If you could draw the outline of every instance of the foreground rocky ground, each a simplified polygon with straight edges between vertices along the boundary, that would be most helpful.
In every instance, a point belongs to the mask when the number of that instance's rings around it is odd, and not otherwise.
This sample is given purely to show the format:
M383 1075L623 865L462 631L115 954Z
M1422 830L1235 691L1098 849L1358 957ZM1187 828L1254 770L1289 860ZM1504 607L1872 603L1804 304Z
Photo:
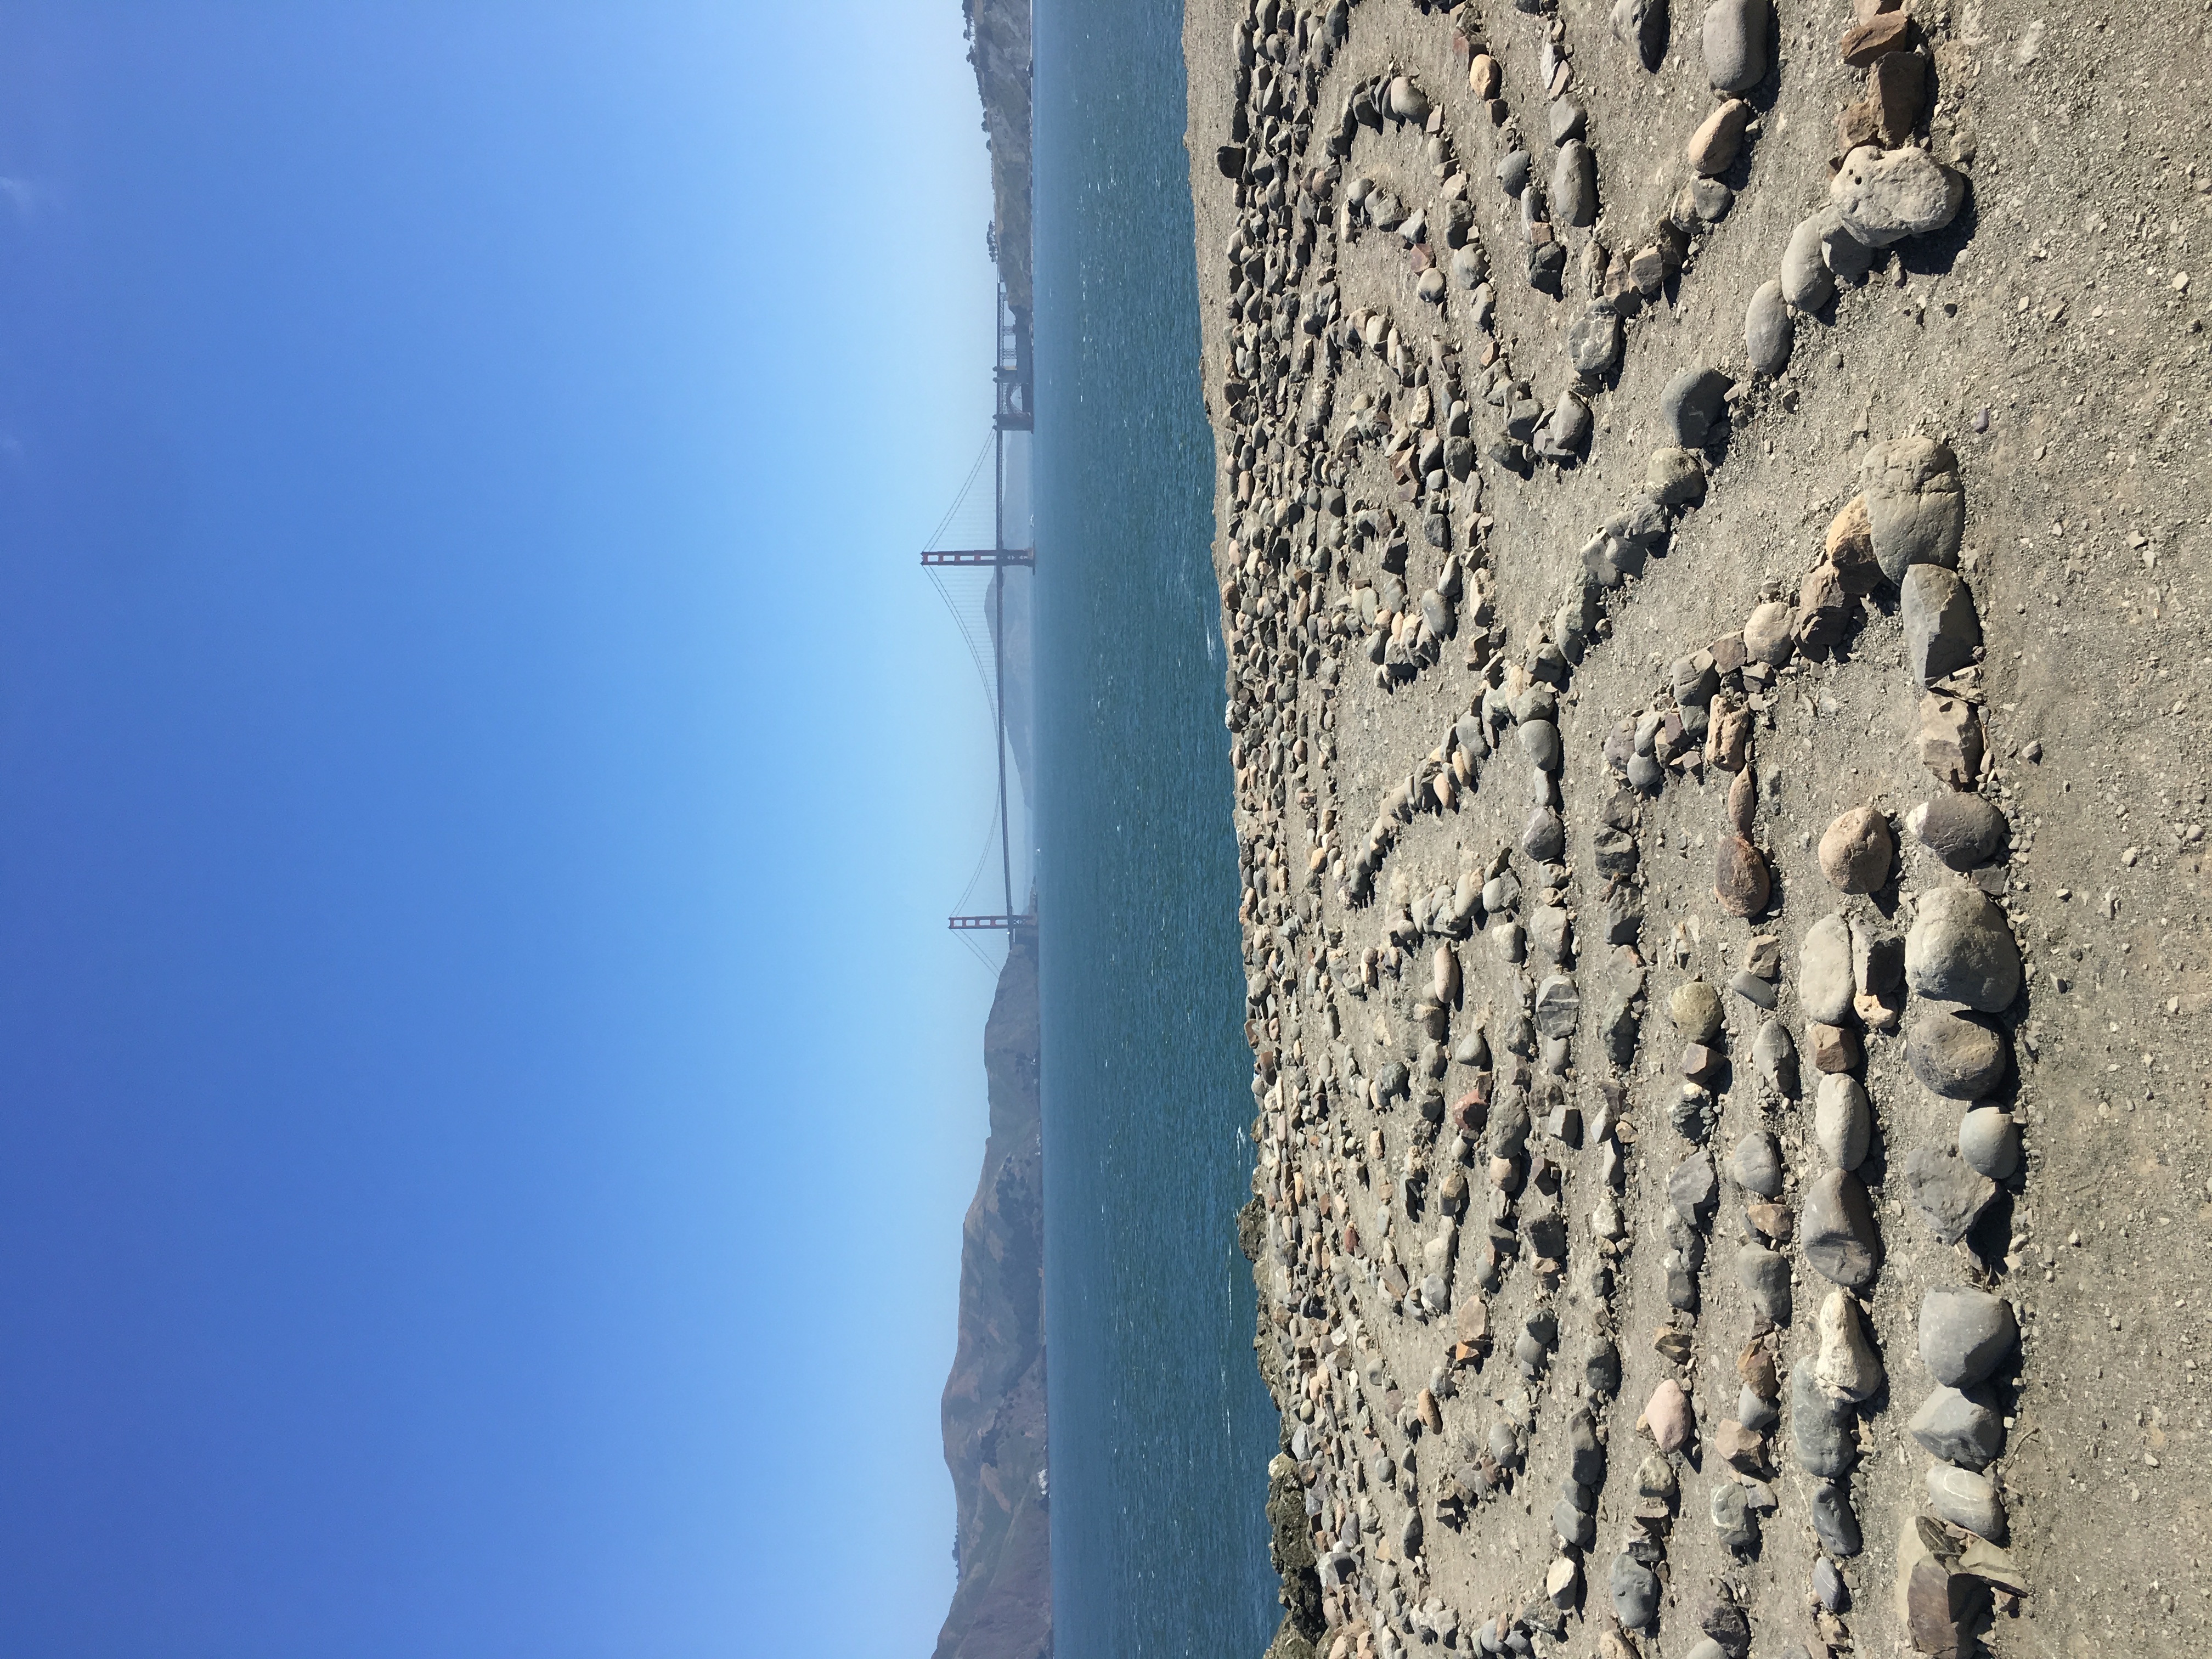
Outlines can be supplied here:
M1710 8L1191 1L1186 24L1206 389L1219 443L1217 548L1237 787L1258 1163L1242 1231L1262 1289L1258 1362L1285 1414L1267 1498L1286 1610L1278 1654L1521 1653L2199 1653L2212 1650L2202 1349L2212 1173L2206 1150L2205 546L2212 516L2203 256L2212 206L2206 13L1718 1Z

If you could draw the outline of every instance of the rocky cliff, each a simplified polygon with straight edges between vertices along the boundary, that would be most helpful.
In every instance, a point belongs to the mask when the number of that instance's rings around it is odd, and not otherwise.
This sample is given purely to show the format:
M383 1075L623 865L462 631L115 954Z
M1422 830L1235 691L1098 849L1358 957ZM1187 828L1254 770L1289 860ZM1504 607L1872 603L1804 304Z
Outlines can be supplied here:
M1017 933L1001 975L984 1039L990 1126L978 1188L963 1226L958 1345L941 1404L945 1457L955 1484L959 1571L956 1590L934 1659L1042 1659L1052 1649L1047 1498L1039 1480L1047 1460L1043 1308L1037 957L1034 932Z
M1029 0L963 0L971 42L969 58L975 70L992 160L995 239L1000 268L1011 306L1026 313L1032 307L1030 185L1031 173L1031 23Z

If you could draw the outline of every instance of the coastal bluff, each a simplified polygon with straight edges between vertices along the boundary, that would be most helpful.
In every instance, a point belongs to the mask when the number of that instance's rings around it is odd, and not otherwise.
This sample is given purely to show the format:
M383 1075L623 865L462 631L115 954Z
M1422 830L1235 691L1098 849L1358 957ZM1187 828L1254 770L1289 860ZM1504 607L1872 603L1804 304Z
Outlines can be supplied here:
M990 1125L978 1186L963 1224L957 1348L941 1403L945 1450L956 1492L957 1583L933 1659L1042 1659L1052 1649L1049 1525L1042 1475L1047 1460L1037 949L1033 930L1018 930L1013 936L983 1036Z

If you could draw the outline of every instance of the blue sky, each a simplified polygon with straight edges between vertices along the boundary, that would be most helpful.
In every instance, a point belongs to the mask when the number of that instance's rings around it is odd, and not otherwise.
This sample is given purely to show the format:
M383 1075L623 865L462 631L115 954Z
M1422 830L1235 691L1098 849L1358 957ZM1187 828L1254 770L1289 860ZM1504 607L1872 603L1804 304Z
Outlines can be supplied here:
M0 18L0 1652L155 1659L926 1653L950 1595L951 1509L936 1411L953 1340L958 1226L981 1155L985 975L943 927L975 860L990 755L969 663L913 558L988 429L991 332L987 160L957 3L110 3L44 0Z

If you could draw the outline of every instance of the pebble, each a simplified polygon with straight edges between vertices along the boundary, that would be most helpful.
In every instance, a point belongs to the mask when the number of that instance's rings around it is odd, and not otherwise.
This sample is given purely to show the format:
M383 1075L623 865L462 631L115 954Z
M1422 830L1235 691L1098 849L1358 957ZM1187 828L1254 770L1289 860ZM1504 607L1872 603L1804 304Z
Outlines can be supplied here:
M1999 1107L1985 1106L1969 1110L1962 1118L1958 1136L1959 1154L1975 1171L1994 1182L2008 1181L2018 1170L2021 1159L2020 1127L2007 1111Z
M1844 227L1863 245L1877 249L1948 226L1964 202L1964 177L1940 165L1925 151L1908 147L1886 152L1869 145L1850 152L1831 185L1831 201L1838 210Z
M1527 151L1516 149L1507 153L1496 165L1495 173L1509 198L1519 198L1526 189L1531 174L1532 159Z
M1796 617L1790 606L1771 599L1754 606L1741 631L1747 658L1778 667L1786 665L1794 653L1794 634Z
M1748 841L1735 834L1717 838L1714 889L1720 907L1729 915L1747 918L1765 910L1771 891L1771 878L1764 856Z
M1772 1136L1763 1129L1746 1134L1731 1151L1728 1165L1730 1176L1742 1189L1769 1199L1780 1195L1784 1186L1784 1174L1779 1153Z
M1848 1074L1828 1074L1822 1077L1817 1089L1814 1120L1814 1141L1826 1164L1840 1170L1856 1170L1866 1158L1870 1145L1872 1121L1870 1105L1862 1084Z
M1705 472L1698 455L1690 450L1676 447L1662 447L1653 452L1647 468L1646 489L1653 500L1663 507L1692 504L1702 501L1705 493Z
M1486 258L1478 244L1470 240L1454 252L1451 261L1452 272L1463 289L1471 291L1480 287L1488 278Z
M1937 441L1915 436L1875 444L1862 459L1860 477L1874 555L1884 577L1899 585L1909 566L1927 562L1948 568L1955 567L1963 532L1964 496L1952 451ZM1917 149L1899 154L1923 155Z
M1613 1557L1608 1570L1608 1588L1615 1614L1622 1625L1633 1630L1649 1625L1656 1613L1661 1589L1653 1572L1625 1552Z
M1579 995L1572 981L1563 975L1553 975L1547 977L1538 988L1534 1003L1534 1024L1540 1035L1555 1039L1571 1035L1577 1021L1581 1006Z
M1916 918L1906 936L1905 961L1907 981L1914 994L1937 1000L1962 1004L1978 1012L1995 1013L2008 1007L2019 992L2021 976L2021 956L2002 906L1978 888L1959 885L1940 888L1920 896Z
M1717 1204L1718 1191L1717 1180L1710 1154L1699 1152L1685 1160L1670 1175L1668 1185L1668 1198L1674 1208L1686 1220L1696 1224Z
M1855 1413L1849 1404L1826 1393L1816 1382L1812 1365L1802 1363L1793 1367L1790 1378L1790 1428L1794 1455L1802 1470L1819 1479L1838 1480L1848 1474L1856 1460Z
M1558 728L1550 720L1534 720L1522 722L1516 730L1521 745L1536 766L1545 772L1557 772L1561 767L1563 752Z
M1780 1421L1778 1408L1773 1401L1764 1397L1748 1382L1739 1388L1738 1419L1746 1429L1761 1431L1772 1427Z
M1692 367L1677 371L1663 386L1660 399L1661 423L1671 443L1687 451L1704 448L1714 428L1723 418L1723 399L1731 383L1727 376L1711 368Z
M1554 861L1562 857L1565 844L1565 830L1559 814L1548 806L1538 806L1531 814L1524 826L1521 840L1522 848L1528 857L1540 863Z
M1708 177L1725 172L1737 157L1746 128L1752 118L1752 106L1741 99L1731 99L1718 106L1695 130L1686 144L1686 157L1692 169Z
M2005 1438L2002 1420L1997 1413L1970 1395L1948 1386L1939 1386L1911 1419L1906 1427L1918 1443L1933 1456L1952 1464L1978 1472L2002 1451Z
M1832 1291L1824 1299L1817 1318L1819 1348L1814 1368L1816 1381L1831 1394L1854 1402L1868 1401L1881 1389L1884 1378L1883 1368L1866 1335L1855 1301L1843 1291Z
M1996 1184L1956 1154L1922 1146L1908 1154L1904 1172L1906 1203L1923 1218L1939 1243L1948 1246L1963 1240L1996 1194Z
M1771 279L1756 289L1746 313L1746 347L1749 364L1754 373L1778 377L1786 368L1794 349L1795 325L1781 283Z
M1563 144L1555 157L1551 191L1553 210L1559 222L1571 227L1586 227L1595 222L1597 208L1597 187L1595 156L1588 145L1577 138Z
M2002 1503L1992 1482L1983 1474L1936 1463L1927 1471L1926 1487L1929 1505L1940 1518L1999 1546L2006 1543L2008 1532Z
M1709 1515L1724 1546L1733 1550L1747 1551L1756 1547L1759 1537L1759 1521L1749 1507L1747 1488L1733 1480L1723 1480L1716 1486L1709 1504ZM1710 1650L1710 1659L1725 1659L1725 1650L1710 1638L1689 1650L1692 1659L1703 1650Z
M1794 228L1784 254L1779 274L1780 294L1788 305L1802 311L1817 311L1835 295L1835 280L1823 254L1823 235L1840 225L1840 216L1832 205L1802 219Z
M1692 980L1678 988L1669 998L1668 1016L1678 1031L1689 1042L1709 1044L1720 1030L1723 1014L1719 998L1709 983L1702 980Z
M1817 854L1822 872L1831 884L1844 893L1865 894L1878 890L1887 881L1896 846L1887 817L1873 805L1858 805L1839 815L1822 834Z
M1662 1380L1652 1392L1638 1425L1650 1433L1661 1453L1672 1453L1688 1444L1694 1430L1694 1417L1688 1397L1679 1382L1671 1378Z
M1830 1554L1846 1559L1859 1554L1863 1545L1857 1519L1850 1505L1847 1486L1837 1482L1821 1481L1814 1486L1809 1504L1811 1519L1819 1541Z
M1924 1292L1917 1322L1920 1357L1940 1383L1954 1389L1969 1389L1991 1374L2011 1349L2018 1333L2010 1304L1989 1293L1962 1287L1935 1287Z
M1798 1074L1796 1050L1786 1029L1776 1019L1765 1019L1753 1044L1753 1057L1755 1073L1763 1082L1783 1096L1794 1097L1798 1091Z
M2007 1062L2005 1039L1992 1022L1976 1015L1938 1007L1917 1009L1906 1028L1907 1060L1915 1077L1932 1092L1948 1098L1972 1101L1987 1097L2002 1079Z
M1701 32L1702 52L1710 84L1717 91L1742 92L1757 86L1767 72L1770 16L1768 0L1717 0L1704 13Z
M1753 1244L1740 1249L1733 1263L1737 1279L1759 1313L1775 1326L1785 1326L1791 1322L1793 1310L1789 1260L1784 1255Z
M1571 139L1584 137L1587 128L1587 114L1583 108L1573 100L1562 97L1553 100L1549 107L1548 120L1551 140L1556 146Z
M1951 868L1964 872L1996 859L2006 843L2009 827L2003 811L1979 794L1947 792L1913 809L1905 820L1907 830Z
M1570 327L1565 341L1570 361L1579 374L1594 379L1604 375L1620 361L1622 349L1622 328L1620 316L1613 307L1602 301L1593 301L1582 318Z
M1807 1190L1801 1214L1801 1241L1806 1261L1826 1278L1849 1289L1860 1289L1873 1282L1881 1258L1881 1244L1863 1188L1854 1175L1840 1170L1829 1170L1814 1180Z
M1923 563L1908 568L1900 584L1900 618L1905 639L1905 669L1923 688L1971 664L1984 637L1971 591L1955 572L1938 565Z
M1409 76L1399 76L1390 82L1388 97L1390 113L1402 122L1425 122L1430 111L1430 102L1426 94Z
M1824 1556L1816 1561L1811 1580L1813 1593L1823 1608L1832 1613L1840 1613L1848 1610L1850 1604L1849 1592L1839 1572L1832 1562Z
M1842 914L1832 914L1819 920L1809 928L1801 945L1797 983L1798 999L1808 1019L1828 1024L1839 1024L1850 1014L1855 990L1850 926Z
M1778 1004L1777 990L1771 983L1747 970L1740 970L1729 980L1729 988L1734 992L1763 1010L1772 1010Z

